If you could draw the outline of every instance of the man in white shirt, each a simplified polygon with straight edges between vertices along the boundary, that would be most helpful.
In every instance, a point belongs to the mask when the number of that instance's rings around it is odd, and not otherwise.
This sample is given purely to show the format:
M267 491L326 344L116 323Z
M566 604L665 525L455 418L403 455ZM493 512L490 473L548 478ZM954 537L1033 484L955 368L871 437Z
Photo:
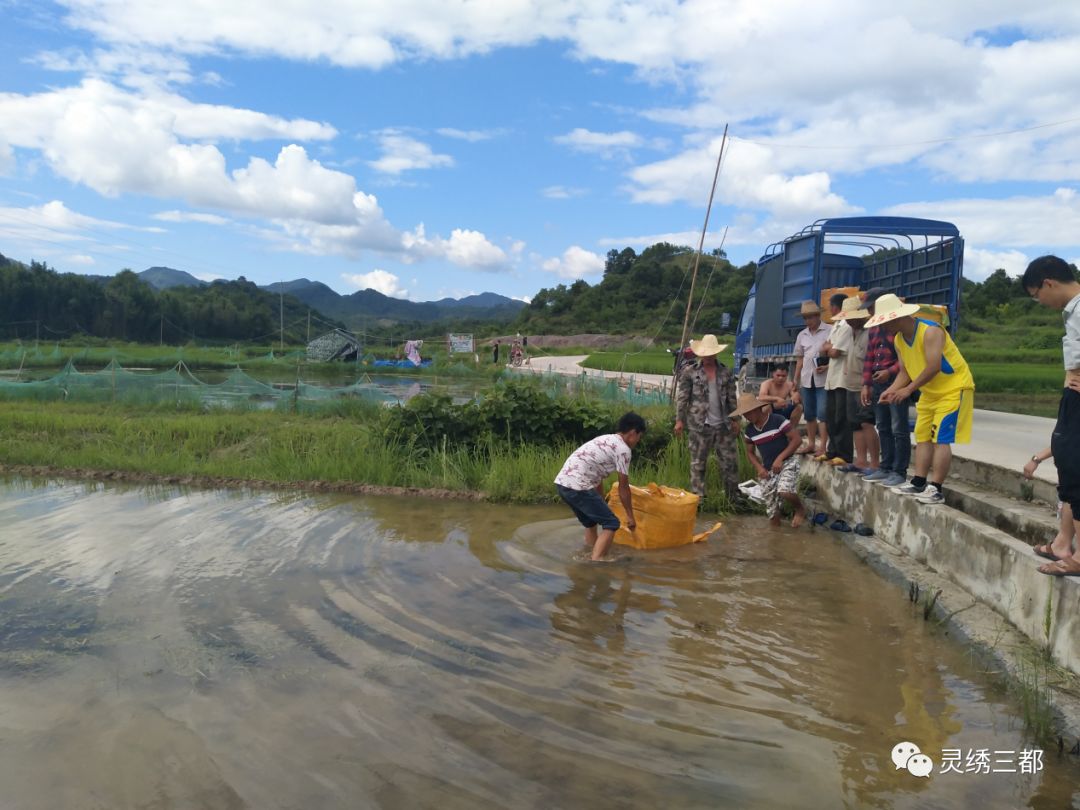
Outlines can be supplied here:
M1058 498L1072 508L1075 530L1080 530L1080 521L1075 520L1080 514L1080 288L1074 268L1057 256L1043 256L1031 262L1023 275L1021 282L1028 293L1034 300L1047 307L1062 310L1064 321L1063 353L1065 381L1056 424L1052 435L1051 450L1058 472ZM1076 552L1040 566L1038 571L1053 576L1080 576L1080 549ZM1037 464L1041 459L1036 455L1031 458Z
M829 303L831 316L834 322L824 348L830 360L826 377L827 426L829 441L824 460L819 454L818 459L827 461L834 466L843 466L853 463L853 436L847 412L847 392L844 385L846 356L851 349L852 338L850 326L840 316L846 295L838 293L831 297Z
M608 506L603 497L603 481L613 472L618 472L619 496L627 517L627 528L633 532L636 527L628 478L632 451L646 430L645 420L636 413L628 412L620 418L616 433L599 436L577 448L567 459L554 482L560 496L569 506L585 529L585 543L593 562L609 561L606 554L621 523Z
M824 350L830 331L822 322L820 309L814 301L804 301L799 311L806 327L798 333L794 346L794 354L797 358L794 379L796 390L792 397L794 404L803 406L803 415L806 421L807 444L798 451L800 455L824 456L827 450L828 434L825 423L827 408L825 387L828 357Z

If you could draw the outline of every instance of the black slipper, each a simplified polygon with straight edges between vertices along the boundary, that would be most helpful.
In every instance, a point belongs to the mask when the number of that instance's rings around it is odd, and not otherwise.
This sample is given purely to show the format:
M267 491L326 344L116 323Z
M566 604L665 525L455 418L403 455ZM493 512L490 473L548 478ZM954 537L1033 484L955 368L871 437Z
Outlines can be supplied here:
M870 527L863 523L858 523L853 530L855 534L862 536L868 537L873 536L874 532Z
M851 527L844 520L837 519L828 527L832 530L840 532L848 533L852 531Z
M1049 550L1052 546L1049 544L1044 544L1033 547L1033 552L1038 556L1056 562L1064 559L1053 554ZM1047 551L1042 551L1039 549L1047 549Z

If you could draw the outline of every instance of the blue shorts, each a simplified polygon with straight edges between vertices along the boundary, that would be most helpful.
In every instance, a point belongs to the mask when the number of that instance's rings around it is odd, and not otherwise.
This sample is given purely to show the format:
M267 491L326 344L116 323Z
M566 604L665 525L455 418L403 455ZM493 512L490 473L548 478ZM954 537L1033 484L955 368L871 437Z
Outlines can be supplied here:
M790 419L797 405L791 403L782 408L774 408L774 412L786 419Z
M592 528L598 524L605 530L619 530L620 522L597 491L593 489L581 491L567 488L557 484L555 485L560 496L570 507L581 524L586 528Z
M805 421L825 420L827 412L827 400L825 388L821 387L809 388L803 387L800 389L804 410L803 417Z

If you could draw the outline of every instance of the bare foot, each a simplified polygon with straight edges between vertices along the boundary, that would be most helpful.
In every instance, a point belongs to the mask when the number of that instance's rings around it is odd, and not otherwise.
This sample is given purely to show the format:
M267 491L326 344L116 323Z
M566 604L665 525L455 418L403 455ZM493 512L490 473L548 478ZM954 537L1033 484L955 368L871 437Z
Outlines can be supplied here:
M805 508L801 507L795 511L791 524L791 528L799 528L804 522L806 515Z
M603 564L614 563L618 561L618 558L610 556L606 556L599 558L590 558L590 562L593 563Z

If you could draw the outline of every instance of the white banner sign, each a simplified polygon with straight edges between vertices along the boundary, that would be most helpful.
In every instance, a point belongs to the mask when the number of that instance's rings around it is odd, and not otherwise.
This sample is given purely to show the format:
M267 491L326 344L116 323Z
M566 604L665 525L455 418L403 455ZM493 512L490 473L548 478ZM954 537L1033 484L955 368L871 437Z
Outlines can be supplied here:
M448 334L449 353L473 353L474 349L473 334Z

